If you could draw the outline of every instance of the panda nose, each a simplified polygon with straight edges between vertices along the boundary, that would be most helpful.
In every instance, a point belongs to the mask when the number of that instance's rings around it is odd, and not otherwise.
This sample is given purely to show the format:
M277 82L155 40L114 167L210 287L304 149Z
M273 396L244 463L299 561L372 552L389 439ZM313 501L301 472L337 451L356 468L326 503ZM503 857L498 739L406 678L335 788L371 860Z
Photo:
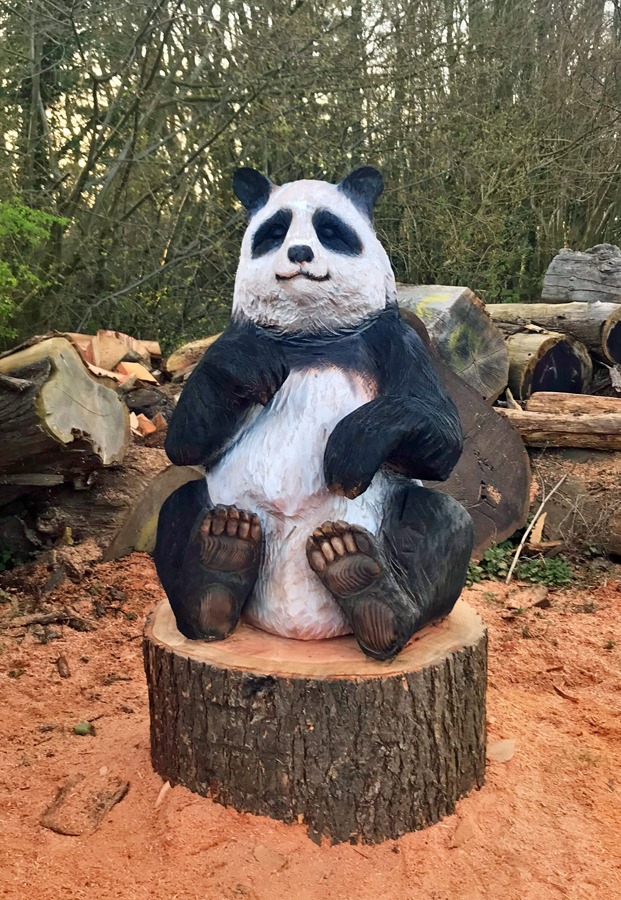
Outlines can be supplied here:
M291 262L296 263L312 262L314 256L312 248L307 245L295 245L288 248L288 258Z

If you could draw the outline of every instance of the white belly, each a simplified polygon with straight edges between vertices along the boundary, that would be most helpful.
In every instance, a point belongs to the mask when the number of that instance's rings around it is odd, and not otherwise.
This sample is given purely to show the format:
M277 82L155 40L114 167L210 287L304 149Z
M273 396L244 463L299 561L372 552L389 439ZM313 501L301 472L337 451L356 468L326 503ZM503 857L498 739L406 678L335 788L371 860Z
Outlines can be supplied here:
M263 525L265 540L264 562L254 591L246 607L245 618L263 629L286 636L303 639L315 639L346 633L349 629L337 605L308 565L305 552L306 540L314 528L326 521L340 519L362 526L377 534L389 488L385 476L378 473L367 491L354 501L329 493L322 470L326 443L336 424L348 414L374 397L374 390L361 377L333 368L318 368L292 372L280 390L267 407L258 410L220 462L206 475L212 503L233 504L258 514Z

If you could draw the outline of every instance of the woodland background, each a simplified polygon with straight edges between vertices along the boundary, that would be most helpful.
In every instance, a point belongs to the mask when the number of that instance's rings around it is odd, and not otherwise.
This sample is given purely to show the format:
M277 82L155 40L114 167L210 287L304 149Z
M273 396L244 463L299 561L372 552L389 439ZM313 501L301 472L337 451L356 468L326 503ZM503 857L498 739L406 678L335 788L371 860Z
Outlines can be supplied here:
M244 217L230 190L231 173L240 165L256 165L278 183L304 176L338 180L358 163L372 163L383 170L387 188L376 213L377 230L388 249L399 281L467 284L489 302L537 299L545 267L561 246L585 249L599 242L621 243L621 0L370 0L339 4L314 0L128 2L121 0L1 0L0 5L0 340L5 346L36 331L116 328L143 338L159 338L164 348L220 329L228 315Z

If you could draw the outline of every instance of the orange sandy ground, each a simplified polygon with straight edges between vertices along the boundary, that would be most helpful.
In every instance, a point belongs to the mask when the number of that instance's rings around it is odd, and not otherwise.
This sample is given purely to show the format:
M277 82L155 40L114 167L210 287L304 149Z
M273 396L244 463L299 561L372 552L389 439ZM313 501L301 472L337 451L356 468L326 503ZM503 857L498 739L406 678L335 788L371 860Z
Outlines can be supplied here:
M459 803L457 814L426 830L377 846L317 846L309 840L303 826L292 826L223 808L180 787L169 790L156 808L162 783L149 762L147 693L142 668L140 640L143 616L162 595L148 556L135 555L120 562L98 566L78 584L66 583L44 599L47 605L64 601L91 618L95 599L104 607L96 632L81 633L57 625L58 638L42 645L31 630L4 632L0 660L1 745L0 752L0 896L44 900L94 898L207 900L211 898L380 900L450 900L567 898L605 900L621 897L621 568L611 568L595 586L550 594L551 608L509 615L505 604L529 606L533 589L522 587L510 595L497 582L478 585L465 596L482 614L490 631L489 740L516 739L515 755L506 763L489 763L485 787ZM130 780L129 792L91 837L66 837L40 827L40 816L67 778L77 772L96 774L103 767ZM75 722L95 718L96 736L79 737L72 732ZM61 680L55 662L60 652L68 659L72 677ZM6 624L10 606L5 595L2 616Z

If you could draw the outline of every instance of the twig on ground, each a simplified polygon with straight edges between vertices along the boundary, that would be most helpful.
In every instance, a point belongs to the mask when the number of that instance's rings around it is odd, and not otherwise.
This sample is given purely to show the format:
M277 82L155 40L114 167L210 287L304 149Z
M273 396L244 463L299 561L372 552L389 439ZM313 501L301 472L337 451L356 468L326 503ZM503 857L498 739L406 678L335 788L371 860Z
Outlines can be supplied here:
M543 511L546 504L553 495L564 482L567 477L565 473L552 489L548 495L544 496L532 520L526 529L517 548L506 578L505 584L509 584L523 548L530 534Z

